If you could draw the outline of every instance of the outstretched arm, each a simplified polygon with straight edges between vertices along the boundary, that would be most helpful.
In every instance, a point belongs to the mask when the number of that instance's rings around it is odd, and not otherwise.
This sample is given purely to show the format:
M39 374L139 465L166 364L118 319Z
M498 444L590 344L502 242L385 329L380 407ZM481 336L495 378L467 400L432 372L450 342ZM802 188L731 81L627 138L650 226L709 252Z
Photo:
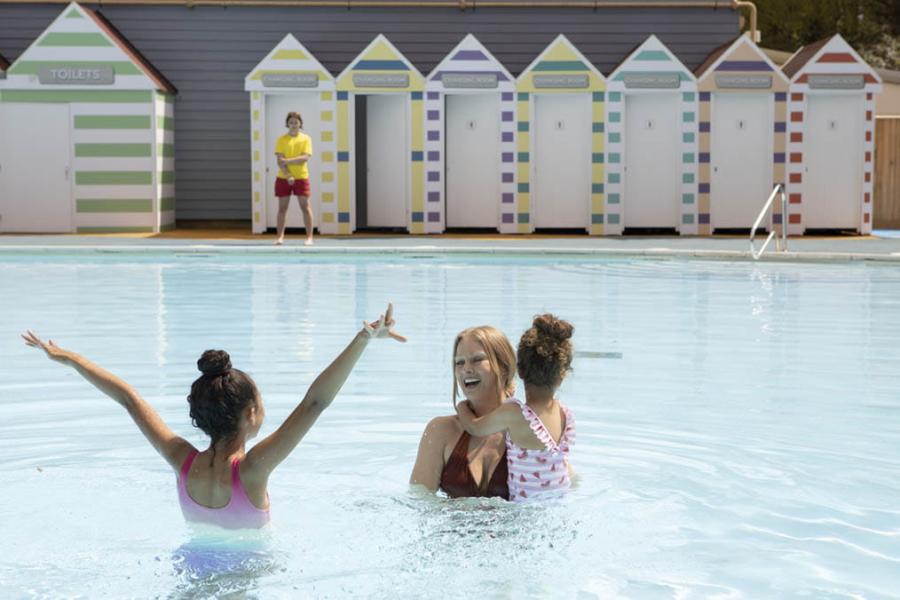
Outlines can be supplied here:
M194 448L191 444L173 432L164 422L157 413L128 383L75 352L60 348L51 340L45 343L30 330L21 335L27 345L42 349L50 359L73 368L95 387L124 407L147 439L175 470L179 470L187 454Z
M302 439L325 409L329 406L343 385L371 339L377 337L391 337L404 343L407 339L393 331L392 306L389 305L387 311L377 322L364 324L363 329L355 335L349 344L341 353L313 382L302 401L277 430L258 443L246 456L246 464L254 473L257 478L267 478L269 473L284 460Z
M473 411L468 401L458 402L456 406L459 419L462 426L467 432L476 437L481 437L509 429L522 420L521 411L517 405L513 403L502 404L492 412L478 418Z

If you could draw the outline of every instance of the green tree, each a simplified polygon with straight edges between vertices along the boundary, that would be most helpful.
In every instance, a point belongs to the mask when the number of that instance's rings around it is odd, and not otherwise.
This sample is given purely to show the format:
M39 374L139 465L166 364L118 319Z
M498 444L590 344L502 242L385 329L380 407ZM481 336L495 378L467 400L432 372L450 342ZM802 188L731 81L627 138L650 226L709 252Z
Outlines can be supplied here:
M900 59L900 0L755 0L759 11L758 22L763 45L770 48L792 52L803 46L839 32L870 64L877 67L898 68Z

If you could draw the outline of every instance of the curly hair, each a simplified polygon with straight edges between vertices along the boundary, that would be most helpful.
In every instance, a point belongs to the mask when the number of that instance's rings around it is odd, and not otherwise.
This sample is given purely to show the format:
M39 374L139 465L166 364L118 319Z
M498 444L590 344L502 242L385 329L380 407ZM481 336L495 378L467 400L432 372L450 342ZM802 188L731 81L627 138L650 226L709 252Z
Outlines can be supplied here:
M551 314L542 314L534 317L532 326L521 337L518 348L517 370L520 378L527 384L552 388L558 387L567 374L572 370L573 348L570 338L573 334L574 328L570 323Z
M197 365L202 375L193 382L187 400L190 407L190 417L193 425L209 435L214 446L219 440L228 440L237 434L241 415L247 407L256 404L258 397L257 387L249 375L232 367L228 353L222 350L206 350L198 360Z

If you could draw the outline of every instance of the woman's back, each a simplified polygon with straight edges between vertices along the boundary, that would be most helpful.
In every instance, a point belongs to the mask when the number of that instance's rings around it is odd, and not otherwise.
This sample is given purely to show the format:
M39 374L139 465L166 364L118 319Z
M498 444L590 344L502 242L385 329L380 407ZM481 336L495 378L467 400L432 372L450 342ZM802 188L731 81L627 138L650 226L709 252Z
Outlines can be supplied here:
M528 406L529 411L537 417L553 441L558 444L565 428L565 412L559 400L553 399L552 401L542 405ZM531 450L542 450L546 447L534 429L533 423L523 412L523 417L517 426L508 428L508 436L518 447ZM516 401L521 410L522 402Z
M241 478L242 456L228 456L218 460L208 461L210 452L198 453L195 449L185 460L178 477L179 500L184 516L188 521L210 523L226 528L259 528L268 523L270 518L268 497L263 486L261 503L251 498Z
M528 430L523 432L518 428L509 427L506 436L509 478L509 492L511 500L517 501L556 496L568 490L571 485L568 460L570 445L574 440L575 428L573 416L567 408L554 399L552 403L554 410L543 406L541 411L549 420L559 424L559 434L554 436L548 426L531 406L517 401L523 420L528 426ZM529 443L525 445L517 443L516 438ZM538 444L531 444L534 440Z
M240 481L247 495L256 506L263 508L268 507L268 501L265 486L253 485L253 478L244 464L244 453L236 453L228 456L216 457L210 460L212 453L208 450L197 453L191 462L186 478L186 487L191 498L201 505L212 508L218 508L227 505L232 495L233 478L232 473L232 463L237 460L241 466L239 470Z

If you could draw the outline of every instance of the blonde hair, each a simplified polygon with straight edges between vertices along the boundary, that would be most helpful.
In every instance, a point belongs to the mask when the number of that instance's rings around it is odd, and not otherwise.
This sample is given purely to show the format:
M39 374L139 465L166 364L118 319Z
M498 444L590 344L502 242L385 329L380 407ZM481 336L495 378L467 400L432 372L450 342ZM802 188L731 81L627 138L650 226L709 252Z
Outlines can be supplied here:
M513 395L515 389L516 357L512 346L505 335L493 326L478 326L465 329L458 333L454 341L451 362L451 369L453 385L452 401L455 408L458 389L455 373L455 358L458 345L464 337L470 336L483 347L493 372L496 374L498 391L502 394L500 400Z

